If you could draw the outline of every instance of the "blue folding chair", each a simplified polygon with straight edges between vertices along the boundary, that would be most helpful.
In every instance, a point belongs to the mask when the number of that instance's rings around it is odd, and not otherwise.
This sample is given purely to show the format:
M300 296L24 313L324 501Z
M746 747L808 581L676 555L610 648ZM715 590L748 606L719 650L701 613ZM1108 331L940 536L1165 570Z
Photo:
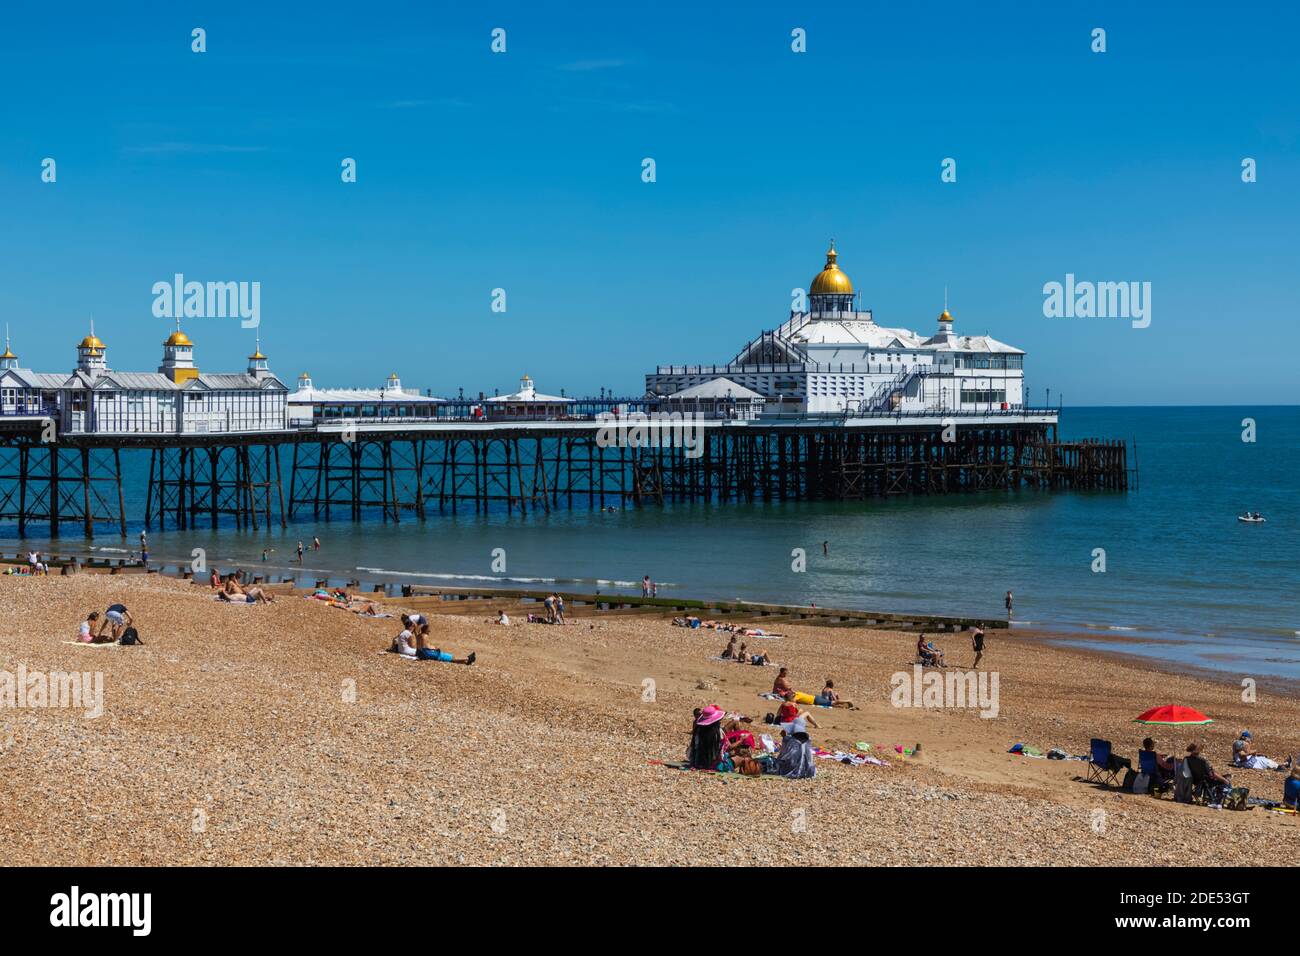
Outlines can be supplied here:
M1097 782L1107 786L1118 786L1117 769L1112 769L1110 760L1112 752L1111 741L1093 738L1090 743L1090 759L1086 778L1087 782Z

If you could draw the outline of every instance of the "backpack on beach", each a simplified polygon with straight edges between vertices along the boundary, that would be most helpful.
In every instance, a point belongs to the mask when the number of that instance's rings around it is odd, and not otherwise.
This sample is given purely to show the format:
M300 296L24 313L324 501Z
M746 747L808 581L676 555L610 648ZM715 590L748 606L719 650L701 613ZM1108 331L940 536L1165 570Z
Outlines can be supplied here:
M138 645L143 645L143 641L139 637L137 630L132 626L128 626L124 631L120 639L120 644L126 646Z

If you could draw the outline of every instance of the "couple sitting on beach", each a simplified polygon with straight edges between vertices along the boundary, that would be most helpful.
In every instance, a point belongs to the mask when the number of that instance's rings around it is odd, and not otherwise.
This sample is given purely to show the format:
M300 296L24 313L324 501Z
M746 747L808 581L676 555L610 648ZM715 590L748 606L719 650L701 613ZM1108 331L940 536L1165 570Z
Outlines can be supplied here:
M797 719L783 726L783 741L776 754L757 753L752 731L740 726L750 720L744 717L727 718L725 712L716 705L711 704L695 710L691 738L687 752L686 765L692 769L739 773L751 776L767 774L796 779L816 777L814 755L805 722Z
M217 599L232 603L245 603L249 604L274 602L274 596L260 587L254 586L246 588L239 582L243 572L236 571L225 578L217 594Z
M917 643L917 651L918 663L927 666L945 667L943 652L936 647L932 642L927 642L925 633L921 633Z
M456 659L451 653L427 646L430 630L428 622L420 615L411 616L403 615L402 620L404 628L394 640L391 650L401 656L421 660L430 660L468 665L475 664L476 653L470 653L465 659Z
M827 678L820 694L816 695L795 691L790 682L788 667L782 667L773 683L772 693L790 703L826 707L838 707L854 709L855 705L849 701L843 700L835 689L833 679Z
M78 643L95 644L117 643L130 631L130 639L127 643L141 643L133 625L133 619L124 604L116 603L107 608L102 623L98 612L90 612L80 625L77 639Z
M747 649L747 644L741 643L737 649L737 638L732 635L727 645L720 654L720 659L727 660L732 660L738 663L762 666L767 666L771 663L769 655L762 653L751 655Z

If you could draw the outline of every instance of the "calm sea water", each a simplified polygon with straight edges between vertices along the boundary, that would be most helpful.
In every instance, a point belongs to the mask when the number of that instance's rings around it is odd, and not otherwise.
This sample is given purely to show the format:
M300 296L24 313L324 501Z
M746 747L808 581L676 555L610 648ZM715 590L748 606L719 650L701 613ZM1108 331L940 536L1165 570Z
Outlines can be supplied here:
M1300 507L1294 489L1300 469L1300 406L1275 407L1081 408L1063 412L1062 436L1135 439L1141 486L1130 494L1020 492L846 503L671 506L605 513L561 510L548 514L432 517L424 523L296 523L286 532L187 531L150 534L152 559L187 564L192 547L203 547L218 567L244 566L280 573L298 569L291 561L296 542L320 535L324 548L306 555L304 576L446 584L553 584L573 589L637 592L644 573L660 582L660 593L888 610L998 616L1006 589L1014 590L1017 622L1074 631L1082 642L1090 630L1136 639L1125 650L1225 669L1300 678ZM143 511L141 461L131 461L130 537L35 539L30 544L51 551L136 548ZM1265 513L1267 524L1249 526L1235 520L1246 509ZM493 574L490 561L495 548L506 549L506 574ZM1257 442L1242 442L1243 419L1256 421ZM791 551L806 550L807 571L793 572ZM1105 573L1093 572L1094 548L1105 550ZM275 549L264 566L260 559L263 547Z

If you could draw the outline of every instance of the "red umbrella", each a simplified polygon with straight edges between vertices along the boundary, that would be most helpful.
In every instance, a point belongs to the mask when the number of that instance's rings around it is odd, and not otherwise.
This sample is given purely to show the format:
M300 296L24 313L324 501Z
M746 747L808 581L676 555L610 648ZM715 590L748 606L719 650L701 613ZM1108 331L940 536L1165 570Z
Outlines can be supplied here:
M1211 718L1192 708L1173 704L1152 708L1135 718L1135 722L1173 726L1184 725L1201 725L1213 722Z

